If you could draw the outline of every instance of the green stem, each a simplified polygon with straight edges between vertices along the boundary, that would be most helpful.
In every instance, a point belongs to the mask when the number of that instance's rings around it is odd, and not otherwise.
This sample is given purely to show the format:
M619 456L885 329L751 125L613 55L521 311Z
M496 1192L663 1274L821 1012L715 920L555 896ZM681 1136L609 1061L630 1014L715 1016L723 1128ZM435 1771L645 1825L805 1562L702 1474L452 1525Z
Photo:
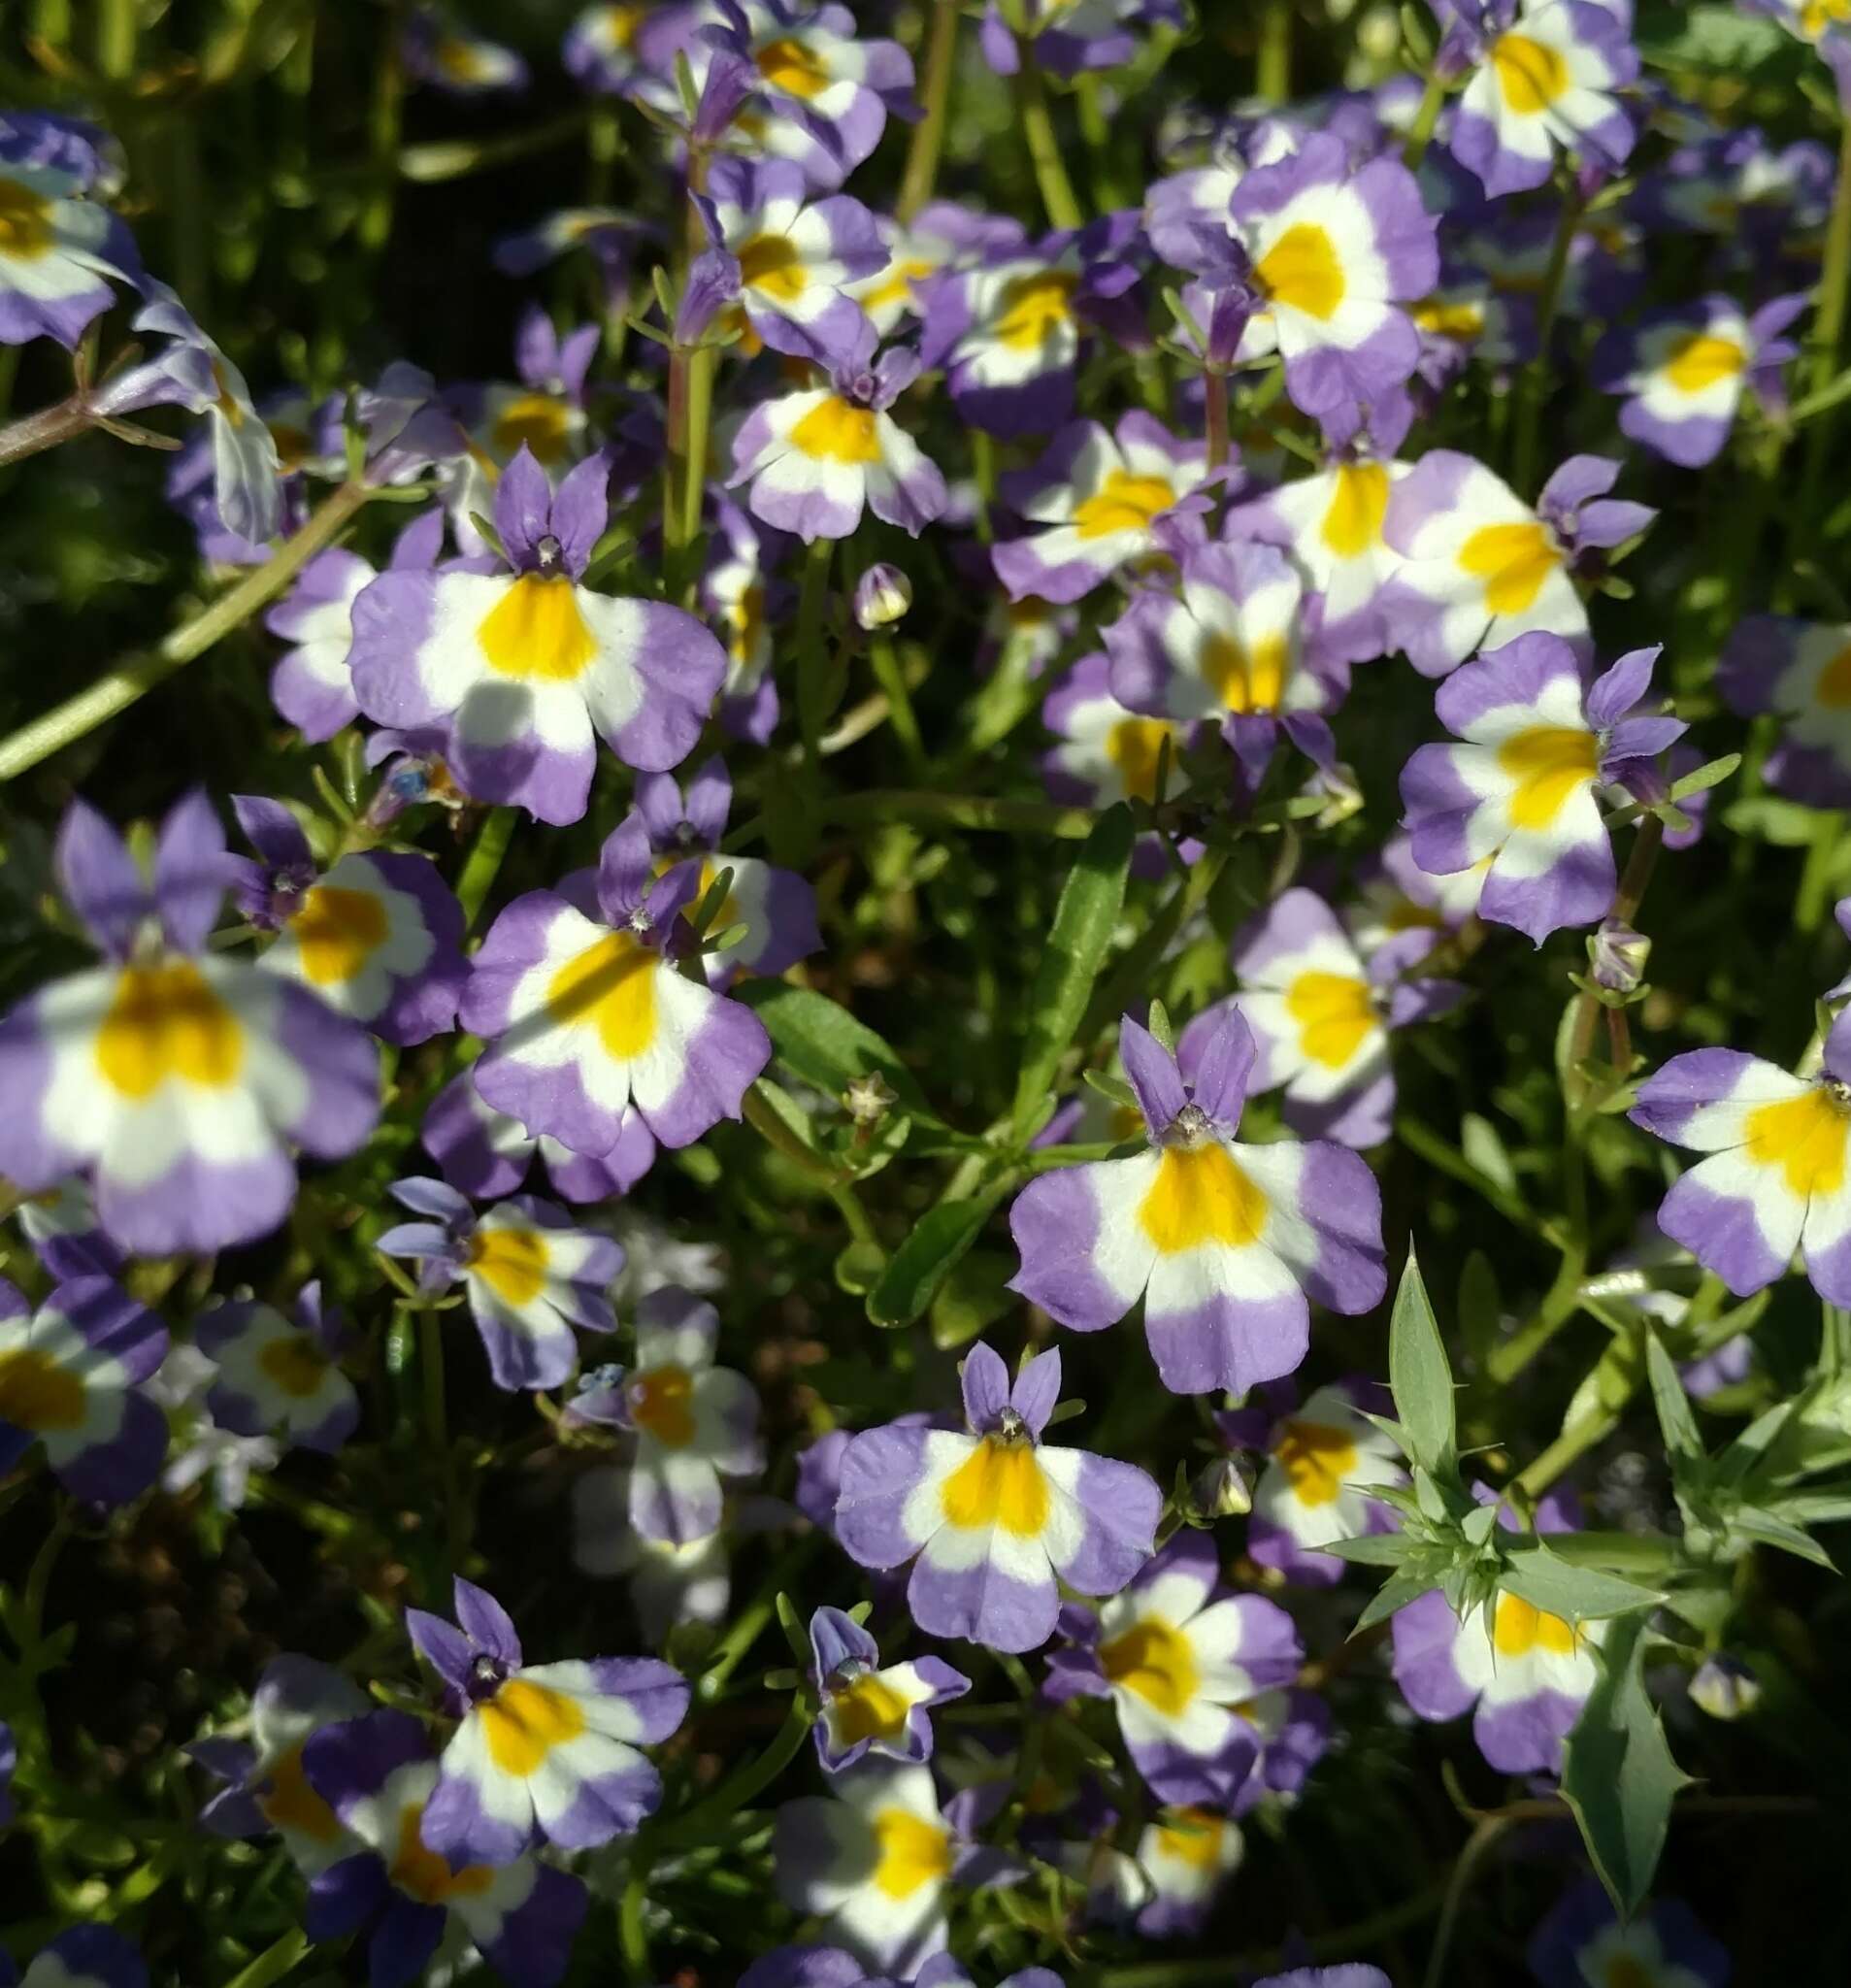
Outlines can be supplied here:
M42 1638L45 1607L50 1577L64 1545L73 1532L75 1522L69 1508L61 1503L51 1525L32 1563L23 1587L21 1604L24 1633L35 1648Z
M814 790L820 775L820 742L828 712L828 664L825 622L830 566L836 544L831 539L817 538L809 547L803 574L798 612L798 712L808 779Z
M903 668L890 637L883 633L875 634L870 645L870 663L876 681L888 700L890 719L909 764L909 771L916 778L928 777L927 756Z
M517 816L513 807L495 807L484 816L467 854L457 887L457 896L464 913L465 931L473 930L507 854Z
M369 113L369 189L358 220L358 244L369 256L378 256L390 237L394 217L405 81L399 54L402 23L398 7L389 9L377 56L373 95Z
M1263 0L1256 59L1256 94L1265 104L1279 105L1286 103L1290 95L1292 22L1292 0Z
M1425 1978L1425 1988L1438 1988L1444 1977L1445 1966L1460 1910L1476 1870L1510 1825L1510 1819L1493 1813L1480 1819L1454 1866L1435 1934Z
M138 0L99 0L97 23L97 67L103 78L119 84L134 75L138 35Z
M1832 893L1832 883L1843 824L1843 814L1835 809L1818 814L1795 901L1794 927L1801 935L1810 935L1821 928Z
M716 349L701 347L690 355L687 368L685 462L679 545L690 557L700 539L706 486Z
M1541 416L1551 376L1551 345L1572 244L1583 211L1584 201L1576 185L1565 188L1563 206L1538 295L1537 325L1537 350L1525 372L1518 391L1520 402L1512 460L1512 482L1519 495L1527 500L1534 487L1540 434Z
M1660 815L1646 814L1639 821L1608 918L1620 926L1630 926L1637 914L1663 845L1664 824ZM1604 1005L1593 993L1583 990L1577 996L1564 1077L1569 1093L1570 1119L1576 1119L1585 1101L1577 1072L1592 1050L1599 1014ZM1570 1137L1578 1136L1578 1127L1571 1126Z
M309 1952L310 1940L300 1929L292 1928L280 1937L269 1948L257 1956L227 1984L225 1988L271 1988L289 1974Z
M1097 817L1088 810L1027 800L936 793L928 790L868 790L835 796L827 806L826 818L842 825L898 822L1079 840L1090 834Z
M799 1541L779 1559L766 1582L715 1647L696 1683L697 1696L702 1705L718 1701L736 1669L776 1616L777 1596L801 1570L815 1549L818 1536L812 1532Z
M349 481L337 488L304 525L268 559L191 621L173 631L157 648L127 658L97 682L0 740L0 784L5 784L116 715L255 614L289 584L307 561L333 542L376 492L362 483Z
M1211 368L1206 373L1204 381L1207 452L1206 467L1210 473L1228 462L1230 451L1229 400L1229 381L1226 373Z
M1841 120L1836 182L1825 239L1813 334L1813 355L1809 386L1815 396L1827 387L1836 370L1851 284L1851 116ZM1816 499L1829 454L1829 437L1834 423L1822 420L1810 435L1801 503L1797 514L1803 530L1810 530L1817 512Z
M631 1866L619 1905L619 1943L629 1979L638 1988L646 1988L655 1978L651 1966L644 1913L651 1860L640 1843L633 1847Z
M663 1828L648 1833L652 1847L692 1845L708 1840L716 1827L750 1803L783 1772L802 1747L815 1718L811 1708L801 1696L793 1699L782 1727L761 1755L739 1770L718 1788Z
M1424 159L1447 93L1447 83L1438 72L1429 74L1422 96L1404 147L1404 162L1410 171L1418 169Z
M960 0L935 0L921 90L924 115L913 130L896 212L902 225L909 224L933 197L946 125L961 9Z
M1096 987L1074 1041L1088 1044L1107 1024L1114 1024L1126 1005L1145 990L1148 978L1176 934L1206 901L1226 863L1228 850L1206 850L1179 882L1140 939L1129 948L1110 977Z
M1045 83L1036 57L1033 37L1017 34L1016 103L1037 182L1050 226L1056 229L1077 229L1084 218L1062 156L1052 118Z

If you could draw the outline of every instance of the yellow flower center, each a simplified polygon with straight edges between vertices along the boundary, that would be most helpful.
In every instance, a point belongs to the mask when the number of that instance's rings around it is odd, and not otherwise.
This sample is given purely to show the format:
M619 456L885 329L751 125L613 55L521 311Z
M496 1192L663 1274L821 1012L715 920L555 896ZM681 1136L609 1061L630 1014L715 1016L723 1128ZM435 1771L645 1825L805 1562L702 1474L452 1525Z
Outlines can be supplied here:
M1412 308L1410 315L1417 328L1431 335L1466 342L1475 340L1484 330L1484 310L1482 304L1470 300L1451 301L1436 298L1421 302Z
M906 300L911 293L912 283L933 274L936 264L923 258L891 263L881 283L862 298L863 308L870 315L889 305Z
M762 584L754 583L743 589L737 600L726 609L726 618L730 633L729 653L736 662L748 662L757 647L765 627L765 590Z
M1253 276L1261 291L1273 303L1325 322L1333 317L1346 295L1345 274L1329 231L1317 223L1300 222L1287 227L1254 267Z
M322 884L312 888L288 925L296 938L305 976L315 985L340 985L353 979L389 934L384 905L371 892Z
M14 179L0 177L0 253L17 259L34 259L45 254L51 245L50 201Z
M896 1901L905 1900L923 1887L943 1882L953 1863L948 1833L942 1826L921 1818L895 1806L876 1812L872 1825L878 1852L873 1882L881 1893Z
M34 1347L17 1347L0 1354L0 1421L33 1433L81 1427L84 1418L85 1397L82 1382Z
M1134 1693L1169 1718L1178 1718L1190 1705L1200 1685L1200 1673L1192 1646L1182 1632L1154 1616L1136 1623L1123 1634L1101 1644L1098 1657L1109 1681Z
M1212 631L1204 643L1201 655L1203 674L1227 711L1238 713L1277 712L1283 699L1288 660L1288 645L1283 635L1269 635L1250 647L1220 631Z
M860 466L879 460L880 454L876 413L830 394L793 426L789 436L793 447L810 458Z
M668 1448L681 1448L693 1441L696 1432L692 1404L693 1379L686 1370L678 1365L669 1364L641 1373L629 1383L628 1400L633 1421Z
M768 83L807 101L811 100L828 87L831 80L814 50L807 43L787 35L771 41L756 51L755 61L760 74Z
M1076 507L1073 522L1081 540L1093 540L1122 531L1146 531L1155 517L1173 504L1176 495L1172 483L1161 476L1138 475L1123 469L1112 469L1099 489Z
M1593 782L1598 765L1598 742L1592 733L1574 728L1540 726L1515 733L1497 749L1499 768L1517 782L1507 805L1512 827L1528 831L1547 828L1570 799Z
M1634 1954L1620 1953L1609 1957L1603 1969L1603 1988L1659 1988L1660 1975L1651 1968Z
M1823 669L1815 684L1814 695L1816 702L1831 711L1851 707L1851 644L1839 650Z
M295 1399L306 1399L314 1396L325 1381L331 1364L321 1348L306 1334L292 1333L266 1342L259 1353L258 1366L269 1380L284 1393Z
M1000 1525L1006 1533L1024 1538L1039 1536L1045 1524L1049 1503L1046 1483L1032 1444L985 1437L965 1462L945 1479L941 1492L942 1510L948 1524L971 1531Z
M659 963L654 954L628 932L618 931L594 944L558 970L547 988L546 1007L553 1019L563 1027L591 1021L608 1055L624 1063L644 1055L655 1040L657 1027L655 977Z
M1198 1808L1184 1808L1172 1811L1172 1819L1157 1830L1158 1843L1163 1854L1194 1870L1210 1872L1218 1866L1225 1824L1225 1819L1209 1810Z
M738 252L743 284L780 303L792 303L803 295L810 282L795 244L784 235L761 235L745 243Z
M1310 1060L1331 1069L1339 1069L1353 1058L1361 1044L1378 1026L1368 981L1355 977L1314 971L1297 975L1286 996L1287 1011L1299 1027L1301 1051Z
M1244 1247L1259 1240L1268 1214L1268 1199L1219 1142L1211 1139L1194 1147L1166 1147L1162 1153L1157 1176L1139 1207L1138 1219L1146 1237L1161 1254L1168 1255L1189 1250L1210 1242L1232 1247Z
M1570 87L1571 81L1566 61L1557 50L1519 33L1508 33L1501 37L1490 52L1492 66L1506 107L1521 115L1535 115L1546 110Z
M479 1277L510 1306L517 1309L533 1302L545 1285L548 1254L544 1237L535 1230L497 1227L479 1229L469 1243L464 1262L469 1273Z
M1105 741L1106 757L1118 769L1127 795L1147 800L1154 800L1157 769L1163 742L1173 736L1173 727L1164 721L1146 717L1132 717L1115 722Z
M270 1770L268 1790L257 1797L257 1807L274 1827L296 1831L323 1843L336 1840L342 1828L332 1808L308 1781L303 1763L303 1746L299 1743L283 1752Z
M529 573L516 578L478 626L478 641L487 663L497 674L516 680L576 681L597 655L596 643L578 608L575 584L567 576Z
M434 51L437 69L449 81L466 83L480 80L488 71L489 63L474 44L459 37L446 36L439 41Z
M478 1707L490 1759L505 1773L525 1778L537 1772L553 1748L577 1739L585 1729L584 1715L573 1700L558 1692L517 1676L502 1684L495 1696Z
M866 1672L833 1690L828 1704L832 1734L842 1748L876 1740L896 1740L904 1729L909 1706L907 1700L890 1685L884 1682L878 1673Z
M1844 1180L1847 1126L1847 1108L1822 1083L1795 1098L1756 1108L1746 1119L1746 1152L1758 1166L1782 1168L1789 1191L1801 1198L1835 1193Z
M446 1858L425 1845L421 1834L423 1803L406 1805L401 1810L397 1844L388 1869L389 1879L397 1889L424 1905L444 1905L456 1896L479 1896L487 1891L495 1879L493 1870L484 1866L469 1866L454 1872Z
M1377 462L1339 465L1335 474L1333 494L1320 527L1321 542L1332 554L1342 559L1353 559L1378 545L1390 492L1388 469Z
M1499 1594L1494 1620L1494 1644L1499 1654L1513 1658L1523 1656L1538 1645L1552 1654L1563 1655L1573 1653L1579 1640L1573 1626L1564 1618L1539 1609L1522 1598L1508 1591Z
M1076 276L1066 272L1049 270L1023 273L1008 282L998 298L993 336L1005 347L1021 352L1036 349L1072 320L1071 301L1076 284Z
M1547 528L1539 522L1511 522L1481 527L1465 541L1457 556L1462 571L1485 581L1485 606L1493 614L1516 614L1529 611L1547 580L1562 565L1561 553Z
M117 977L116 993L96 1037L95 1054L102 1077L116 1092L134 1099L147 1099L171 1077L214 1089L231 1084L238 1077L244 1061L243 1034L238 1022L195 966L185 960L124 969Z
M1358 1459L1358 1449L1347 1432L1339 1427L1295 1419L1287 1422L1282 1436L1273 1448L1273 1455L1285 1473L1296 1500L1306 1507L1323 1507L1336 1502Z
M568 404L546 393L531 392L511 398L495 416L490 433L491 447L497 455L511 459L524 444L538 462L548 467L564 459L574 423L574 412Z
M1682 393L1695 395L1739 375L1745 369L1746 353L1735 340L1693 332L1680 339L1666 363L1665 372L1672 386Z

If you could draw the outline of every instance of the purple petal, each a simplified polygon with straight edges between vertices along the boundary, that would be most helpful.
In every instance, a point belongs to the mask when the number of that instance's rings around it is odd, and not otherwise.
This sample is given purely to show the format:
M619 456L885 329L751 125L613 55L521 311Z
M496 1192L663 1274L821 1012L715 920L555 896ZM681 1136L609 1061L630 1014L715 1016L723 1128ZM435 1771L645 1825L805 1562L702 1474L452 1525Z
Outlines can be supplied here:
M985 1342L979 1342L972 1347L964 1362L961 1381L967 1423L975 1433L983 1434L997 1429L1004 1409L1009 1403L1009 1380L1007 1367L1001 1356Z
M81 799L71 803L58 832L55 860L62 893L101 947L116 957L126 957L133 946L139 926L153 909L152 898L122 838L96 809Z
M497 1600L481 1588L459 1576L454 1581L453 1602L456 1620L474 1643L506 1664L517 1667L521 1661L521 1646L512 1619Z
M1188 1101L1175 1058L1141 1025L1126 1014L1121 1020L1119 1053L1129 1081L1152 1137L1161 1136L1179 1114Z

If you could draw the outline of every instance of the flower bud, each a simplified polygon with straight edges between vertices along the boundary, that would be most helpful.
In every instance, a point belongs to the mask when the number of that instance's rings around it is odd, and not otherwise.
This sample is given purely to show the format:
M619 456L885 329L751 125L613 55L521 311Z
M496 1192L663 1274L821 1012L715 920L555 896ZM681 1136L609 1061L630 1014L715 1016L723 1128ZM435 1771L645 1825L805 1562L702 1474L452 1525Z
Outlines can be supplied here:
M1744 1662L1720 1652L1706 1659L1690 1680L1690 1697L1702 1711L1719 1720L1735 1720L1754 1711L1763 1693L1760 1681Z
M1200 1510L1211 1517L1244 1516L1251 1510L1252 1470L1242 1459L1228 1457L1206 1467L1199 1476L1194 1487L1194 1499Z
M1612 993L1632 994L1640 986L1652 944L1649 939L1625 924L1608 917L1588 941L1592 977L1597 985Z
M907 574L890 564L882 562L871 566L861 575L854 589L853 604L855 618L860 628L870 632L886 628L900 621L909 610L912 600L912 587Z

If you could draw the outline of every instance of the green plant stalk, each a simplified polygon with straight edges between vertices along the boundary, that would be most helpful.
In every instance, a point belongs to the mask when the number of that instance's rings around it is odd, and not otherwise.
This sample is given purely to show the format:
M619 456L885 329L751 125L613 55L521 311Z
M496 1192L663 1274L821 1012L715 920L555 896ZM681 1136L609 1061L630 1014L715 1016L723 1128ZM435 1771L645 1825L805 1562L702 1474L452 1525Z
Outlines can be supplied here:
M1289 100L1292 43L1292 0L1263 0L1256 54L1256 94L1265 104L1281 105Z
M1843 814L1836 809L1820 812L1815 824L1795 900L1794 923L1797 933L1808 936L1821 929L1832 894L1832 883L1843 827Z
M814 793L820 781L820 754L828 660L825 626L829 575L835 542L820 537L809 547L804 568L798 610L798 670L797 702L806 776Z
M717 352L712 347L701 347L689 354L686 382L686 426L679 546L690 560L700 542L710 443L713 382Z
M256 613L287 586L309 559L331 544L378 491L351 480L336 489L287 542L204 612L169 634L157 648L127 657L102 679L0 741L0 786L13 779L118 714Z
M709 1795L661 1829L648 1832L651 1848L691 1846L707 1840L718 1826L746 1806L775 1781L800 1751L815 1719L812 1709L801 1696L794 1698L781 1728L763 1752L742 1768Z
M644 1915L651 1859L640 1843L633 1847L631 1866L620 1902L618 1917L619 1943L628 1977L634 1988L646 1988L655 1978L651 1966Z
M1221 468L1230 456L1229 381L1226 373L1210 366L1204 378L1206 446L1206 470L1211 473Z
M1813 331L1814 348L1810 378L1811 392L1816 397L1828 387L1836 370L1851 287L1851 116L1841 118L1836 182L1825 239ZM1795 515L1801 531L1810 531L1818 512L1816 500L1828 458L1833 421L1819 421L1809 438L1802 500Z
M1572 183L1565 190L1563 206L1537 299L1537 332L1538 352L1526 368L1518 390L1519 406L1512 458L1512 482L1519 495L1529 502L1533 494L1540 435L1541 415L1550 379L1550 349L1574 236L1584 210L1584 201Z
M1417 170L1423 161L1431 141L1447 93L1447 83L1438 72L1428 74L1423 93L1404 147L1404 162L1410 171Z
M311 1941L300 1928L292 1928L283 1934L268 1948L257 1956L227 1984L225 1988L271 1988L289 1974L308 1954Z
M928 762L918 722L903 668L891 638L885 632L874 634L870 646L870 666L876 681L888 701L890 720L913 777L923 779L929 776Z
M904 227L930 202L934 193L947 121L961 8L959 0L934 0L921 92L924 115L913 130L895 214Z
M1084 218L1064 162L1054 125L1045 83L1035 53L1034 37L1017 34L1018 68L1015 83L1016 103L1037 183L1050 226L1056 229L1077 229Z
M1657 814L1641 816L1608 917L1621 926L1631 925L1637 914L1663 845L1664 823ZM1573 1094L1569 1099L1570 1120L1577 1122L1584 1103L1574 1074L1591 1052L1600 1012L1603 1006L1592 992L1578 993L1567 1060L1566 1081ZM1578 1123L1571 1122L1570 1137L1578 1136Z
M512 840L518 812L512 807L496 807L484 816L470 846L457 886L457 896L464 914L465 932L473 930L501 868Z
M64 400L27 414L0 429L0 468L76 438L95 427L99 421L82 388Z

